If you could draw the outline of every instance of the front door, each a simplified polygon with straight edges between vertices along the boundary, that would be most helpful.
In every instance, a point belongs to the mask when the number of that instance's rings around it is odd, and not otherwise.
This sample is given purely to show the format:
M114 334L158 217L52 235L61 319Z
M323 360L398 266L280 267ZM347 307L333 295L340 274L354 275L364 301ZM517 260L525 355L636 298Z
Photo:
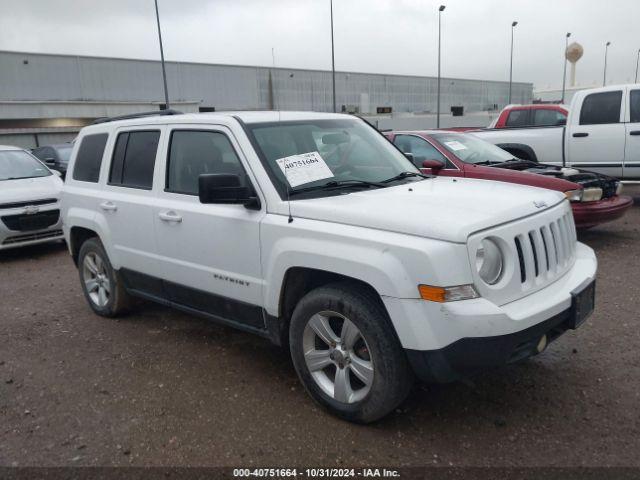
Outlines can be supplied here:
M171 301L216 317L221 320L256 328L264 328L261 305L263 284L261 274L259 235L260 221L264 214L264 208L260 211L250 210L241 205L201 204L198 195L198 177L202 174L237 174L243 184L251 183L239 155L240 151L230 131L224 127L175 125L170 128L164 173L165 185L159 191L154 210L154 220L160 261L162 265L164 286Z
M626 180L633 180L640 179L640 89L636 88L629 89L629 118L626 124L625 156L623 178Z
M572 123L566 132L568 147L568 157L570 166L591 170L616 177L621 178L624 158L625 128L623 117L623 91L617 89L609 91L590 94L584 98L578 118L572 119Z

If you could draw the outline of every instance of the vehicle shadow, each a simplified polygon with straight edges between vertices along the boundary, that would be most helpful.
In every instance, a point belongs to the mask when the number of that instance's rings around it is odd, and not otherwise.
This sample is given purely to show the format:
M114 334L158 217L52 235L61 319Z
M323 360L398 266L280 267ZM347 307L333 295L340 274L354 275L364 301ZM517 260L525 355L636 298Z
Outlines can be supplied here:
M37 260L51 254L60 252L66 249L66 243L62 240L53 242L14 248L0 251L0 263L7 263L15 261L22 261L28 259Z

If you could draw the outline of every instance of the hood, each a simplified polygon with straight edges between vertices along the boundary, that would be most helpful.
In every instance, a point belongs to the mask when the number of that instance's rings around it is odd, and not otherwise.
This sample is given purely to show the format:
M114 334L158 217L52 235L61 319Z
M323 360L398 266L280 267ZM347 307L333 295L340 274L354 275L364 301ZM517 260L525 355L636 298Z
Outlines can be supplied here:
M491 181L444 177L435 177L430 179L384 188L322 198L291 201L292 216L389 231L465 244L468 236L472 233L546 210L566 199L563 194L549 190Z
M533 162L524 161L500 163L499 165L494 166L474 165L467 165L464 171L471 170L475 170L483 172L482 176L493 180L543 188L564 192L579 188L579 185L565 178L561 178L561 175L548 175L540 171L531 168Z
M42 177L0 181L0 204L44 199L49 198L60 198L63 182L57 175L53 175Z

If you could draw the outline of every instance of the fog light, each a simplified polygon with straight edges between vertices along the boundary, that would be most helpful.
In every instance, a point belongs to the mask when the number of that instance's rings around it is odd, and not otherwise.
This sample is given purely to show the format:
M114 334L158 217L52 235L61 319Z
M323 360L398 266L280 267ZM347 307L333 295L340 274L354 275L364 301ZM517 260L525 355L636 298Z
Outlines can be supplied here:
M536 348L538 353L540 353L545 350L545 349L547 345L547 338L545 333L540 339Z

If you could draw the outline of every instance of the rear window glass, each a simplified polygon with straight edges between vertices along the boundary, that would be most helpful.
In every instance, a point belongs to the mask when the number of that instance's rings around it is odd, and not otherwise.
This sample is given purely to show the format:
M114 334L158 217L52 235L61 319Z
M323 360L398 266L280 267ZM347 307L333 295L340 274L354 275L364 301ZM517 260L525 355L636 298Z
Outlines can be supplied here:
M640 123L640 90L631 90L630 95L630 122L635 123Z
M506 122L506 126L511 127L518 127L527 126L529 123L529 110L512 110L509 114Z
M73 174L73 180L97 183L99 179L100 169L106 143L108 138L108 134L104 133L84 136L81 141L76 158Z
M109 179L109 184L134 188L152 189L154 167L160 135L160 131L134 131L119 133L114 151Z
M585 97L580 114L580 125L620 123L620 114L622 95L622 91L613 91L611 92L606 92L590 94Z

